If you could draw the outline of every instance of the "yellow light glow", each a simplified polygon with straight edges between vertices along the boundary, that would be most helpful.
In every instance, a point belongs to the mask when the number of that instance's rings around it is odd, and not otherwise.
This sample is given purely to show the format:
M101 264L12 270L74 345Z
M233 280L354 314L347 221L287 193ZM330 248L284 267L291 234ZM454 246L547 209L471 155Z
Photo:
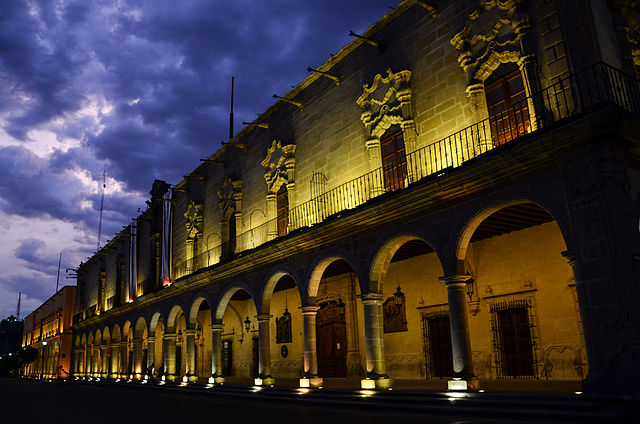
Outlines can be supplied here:
M371 379L365 379L361 380L361 388L366 390L369 389L375 389L375 381Z
M375 392L371 390L361 390L360 393L361 397L367 397L371 396L375 394Z
M301 395L306 394L310 392L310 389L306 388L299 388L297 391L299 395Z
M450 398L450 400L453 400L467 397L467 395L466 393L454 392L449 392L451 393L446 393L446 396Z
M263 384L263 380L260 378L255 378L254 381L254 385L257 386L262 386Z
M306 388L310 387L310 383L309 379L305 378L301 378L299 381L299 384L301 388Z

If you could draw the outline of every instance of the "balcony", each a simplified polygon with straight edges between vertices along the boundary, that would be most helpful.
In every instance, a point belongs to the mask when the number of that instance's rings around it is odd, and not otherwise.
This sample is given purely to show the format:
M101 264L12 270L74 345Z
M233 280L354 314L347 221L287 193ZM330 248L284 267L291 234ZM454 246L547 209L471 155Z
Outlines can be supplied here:
M480 158L488 152L519 142L532 133L547 130L556 125L586 114L608 105L613 105L636 115L640 115L640 86L638 80L604 63L600 63L567 77L514 105L506 111L474 124L407 154L405 165L394 169L380 168L338 186L290 210L287 232L303 229L318 224L343 211L355 208L379 196L392 191L401 190L419 181L441 178L448 171L462 166L469 161ZM226 246L221 243L194 257L175 266L173 272L174 280L220 262L222 251L227 252L230 246L235 246L235 253L250 250L279 237L277 219L264 222L239 235Z

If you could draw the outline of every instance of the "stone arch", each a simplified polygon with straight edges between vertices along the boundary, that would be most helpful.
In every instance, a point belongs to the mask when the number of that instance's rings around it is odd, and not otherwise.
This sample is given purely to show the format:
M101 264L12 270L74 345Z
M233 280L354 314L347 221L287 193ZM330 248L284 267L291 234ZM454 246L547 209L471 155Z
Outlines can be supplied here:
M134 330L134 338L140 338L144 336L145 329L146 331L147 329L147 324L145 318L141 316L136 322Z
M546 211L549 215L557 224L567 245L569 238L567 237L569 233L566 224L558 218L560 214L553 211L542 202L529 198L518 198L484 206L464 223L461 229L456 243L455 254L455 261L454 266L459 267L460 261L464 261L471 238L476 230L484 220L494 213L505 208L521 204L532 203ZM459 268L454 270L449 270L449 272L454 273L461 271Z
M184 316L184 309L178 305L174 305L171 309L168 315L167 320L165 323L165 328L168 333L174 333L176 328L177 323L177 319L182 313Z
M106 344L109 344L110 342L110 330L108 326L105 326L102 332L102 342Z
M114 341L117 343L119 343L121 341L122 335L120 328L121 327L117 324L114 324L112 332L112 341Z
M149 325L149 334L155 334L157 324L163 320L162 314L159 312L155 312L152 316Z
M312 269L309 279L307 290L307 294L309 298L316 298L321 279L325 271L334 261L341 260L345 261L352 269L358 278L361 292L366 294L367 290L363 290L363 283L356 269L353 265L352 261L348 260L345 256L328 256L318 261Z
M76 335L74 345L75 348L80 348L81 346L81 337L80 335Z
M368 288L369 292L378 293L382 293L382 282L387 272L390 262L397 251L406 243L410 241L417 240L423 241L433 249L433 245L420 236L408 234L403 234L401 235L397 235L385 242L375 255L370 265ZM436 254L440 260L437 250ZM442 261L440 261L441 267L442 265Z
M194 328L196 321L198 312L202 303L206 301L212 311L213 310L211 305L213 305L209 298L209 296L203 293L200 293L195 296L195 299L191 302L191 306L189 310L188 323L189 328ZM211 311L212 317L213 321L213 313Z
M270 314L270 307L275 287L282 277L289 276L295 283L299 293L301 300L303 296L302 288L294 276L287 272L281 271L277 271L270 276L267 280L265 284L263 284L264 288L262 291L261 308L261 312L265 314Z
M123 341L127 341L128 336L129 332L131 329L131 321L128 320L123 324L122 328L122 332L121 336Z
M255 297L250 289L242 285L233 285L225 290L219 299L215 308L215 313L212 317L216 320L222 320L225 311L229 302L235 293L240 290L244 290L250 297L258 314L260 314L260 305L256 302Z
M95 334L93 339L94 341L94 345L101 345L102 341L102 333L100 329L96 329Z

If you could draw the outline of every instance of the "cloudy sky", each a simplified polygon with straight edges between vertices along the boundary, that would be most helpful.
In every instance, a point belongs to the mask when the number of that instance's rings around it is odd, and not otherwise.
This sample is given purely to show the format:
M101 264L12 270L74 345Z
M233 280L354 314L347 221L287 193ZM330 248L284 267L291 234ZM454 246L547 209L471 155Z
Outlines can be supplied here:
M361 33L401 1L397 0L0 0L0 243L0 319L16 312L18 292L22 292L21 318L27 315L55 292L59 256L62 251L60 286L76 282L65 278L65 268L74 268L96 250L103 169L108 167L101 240L109 239L143 209L153 180L158 178L174 184L219 147L219 142L228 138L228 119L231 75L235 76L235 130L242 130L241 121L251 121L275 102L271 94L283 95L307 76L306 66L318 67L350 41L349 30Z

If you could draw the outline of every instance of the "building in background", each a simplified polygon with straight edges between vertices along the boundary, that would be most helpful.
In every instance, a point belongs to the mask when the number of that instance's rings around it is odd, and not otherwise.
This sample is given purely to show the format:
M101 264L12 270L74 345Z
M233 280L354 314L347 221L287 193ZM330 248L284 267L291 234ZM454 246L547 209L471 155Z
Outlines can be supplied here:
M236 382L261 385L293 384L330 387L335 380L356 387L385 389L400 381L449 390L533 390L550 381L557 387L594 394L638 394L640 298L638 288L640 189L640 95L636 62L638 4L622 1L433 1L405 0L319 67L175 185L155 180L147 210L78 269L77 313L74 319L74 374L79 378L144 379L149 369L159 370L165 382Z
M25 318L22 341L22 347L31 347L38 350L38 356L36 361L26 365L22 374L27 377L52 379L69 377L71 360L72 335L71 326L76 304L76 286L65 286Z

